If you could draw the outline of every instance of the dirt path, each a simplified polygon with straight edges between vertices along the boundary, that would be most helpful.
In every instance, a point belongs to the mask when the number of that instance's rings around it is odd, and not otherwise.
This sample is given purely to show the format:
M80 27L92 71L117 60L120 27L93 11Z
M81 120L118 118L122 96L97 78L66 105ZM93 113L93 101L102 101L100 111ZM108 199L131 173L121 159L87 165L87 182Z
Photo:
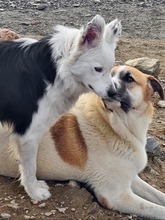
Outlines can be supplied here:
M58 23L78 27L88 21L93 16L98 13L104 16L107 22L117 17L122 20L123 30L122 37L119 43L116 54L116 60L124 62L129 59L146 56L160 59L161 65L161 72L159 77L165 89L165 16L164 12L165 6L165 1L140 0L128 1L130 0L102 1L73 1L33 0L27 2L22 0L18 1L0 1L0 27L8 27L23 35L45 35L52 32L52 26ZM129 219L138 220L142 219L135 216L121 214L115 211L106 210L99 206L92 195L85 188L73 188L65 184L55 186L55 182L49 182L52 198L44 203L33 204L17 181L9 178L0 177L0 214L7 213L11 215L11 219L15 220L32 219L87 220L102 220ZM157 107L157 97L154 98L155 106L155 115L154 120L150 127L149 134L154 136L159 142L161 146L160 151L155 155L149 155L149 163L142 176L146 181L165 193L165 110ZM38 10L42 6L44 10Z

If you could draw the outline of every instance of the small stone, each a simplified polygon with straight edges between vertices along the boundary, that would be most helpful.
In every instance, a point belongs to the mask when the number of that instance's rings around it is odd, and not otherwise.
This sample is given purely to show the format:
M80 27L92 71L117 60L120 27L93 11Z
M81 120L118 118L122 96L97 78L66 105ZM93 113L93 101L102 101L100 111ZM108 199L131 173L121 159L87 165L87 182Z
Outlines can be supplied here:
M42 22L38 21L40 20L35 20L31 22L31 25L36 25Z
M64 185L59 183L58 183L54 186L59 187L64 187Z
M39 206L39 208L45 208L46 207L46 203L41 203Z
M95 202L96 203L92 203L88 210L88 215L94 215L97 211L99 208L97 203Z
M75 4L77 3L73 4L73 7L79 7L81 5L79 3Z
M147 152L156 153L156 152L159 148L160 145L159 144L154 137L148 137L147 140L146 146L146 150Z
M36 205L37 203L38 205L38 201L36 200L31 200L32 204Z
M94 3L97 4L101 4L101 0L94 0Z
M30 219L30 216L26 215L24 215L24 219Z
M50 212L46 212L45 215L46 216L48 217L52 215L54 213Z
M145 2L141 2L136 5L143 7L144 5L145 7Z
M86 17L91 17L93 15L89 13L90 14L83 15Z
M51 210L51 213L54 215L56 212L56 210Z
M68 208L69 207L65 207L61 208L57 207L56 208L59 212L60 213L66 214L65 213L65 212Z
M15 204L15 200L13 200L9 203L14 204Z
M9 207L13 209L19 209L19 205L17 203L13 203L11 204L7 204L7 207Z
M77 210L75 208L71 208L71 211L74 212Z
M21 25L28 26L31 24L28 22L21 22Z
M164 108L165 108L165 100L160 100L157 104L159 107Z
M75 187L76 187L80 188L78 183L76 181L70 180L68 184L70 186L74 188Z
M160 174L158 172L153 169L151 169L150 173L155 176L158 176Z
M38 10L45 10L47 6L46 4L39 4L37 7Z
M11 219L11 215L7 213L2 213L1 215L2 219L7 219L5 220Z

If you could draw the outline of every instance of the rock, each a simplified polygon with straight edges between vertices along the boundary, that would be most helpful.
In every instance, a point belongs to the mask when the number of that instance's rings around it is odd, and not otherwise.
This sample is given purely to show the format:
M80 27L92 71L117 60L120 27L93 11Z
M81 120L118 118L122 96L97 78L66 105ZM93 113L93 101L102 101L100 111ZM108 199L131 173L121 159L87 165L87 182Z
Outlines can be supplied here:
M80 184L79 186L78 182L71 180L70 180L68 184L69 186L74 188L75 187L80 188Z
M31 23L31 25L37 25L38 24L42 22L39 20L33 20Z
M7 220L11 219L11 215L7 213L2 213L1 215L2 219L6 219Z
M152 169L151 169L150 173L154 176L159 176L159 174L156 170Z
M39 4L37 7L38 10L45 10L47 6L46 4Z
M52 215L54 213L50 212L46 212L45 215L46 216L48 217Z
M69 208L67 207L61 208L57 207L56 208L59 212L60 213L66 214L65 213L65 211Z
M159 148L160 145L159 144L154 137L148 137L147 140L146 146L146 150L147 152L156 153L156 152Z
M56 210L51 210L51 213L54 215L56 212Z
M99 209L99 207L97 203L95 202L93 203L92 204L89 208L88 211L88 215L94 215Z
M30 219L30 216L26 215L24 215L24 219Z
M97 4L101 4L101 0L94 0L94 3Z
M73 7L79 7L81 5L79 3L75 4L77 3L73 4Z
M46 207L46 203L41 203L39 206L39 208L45 208Z
M165 100L160 100L157 104L159 107L164 108L165 108Z
M149 74L154 76L158 76L158 75L160 71L160 61L157 59L153 59L146 57L141 57L143 58L139 58L131 60L126 61L126 65L132 66L138 69L144 73Z
M36 200L31 200L32 204L36 205L37 203L38 205L38 201Z
M13 209L19 209L19 205L16 203L14 204L7 204L7 207L9 207Z

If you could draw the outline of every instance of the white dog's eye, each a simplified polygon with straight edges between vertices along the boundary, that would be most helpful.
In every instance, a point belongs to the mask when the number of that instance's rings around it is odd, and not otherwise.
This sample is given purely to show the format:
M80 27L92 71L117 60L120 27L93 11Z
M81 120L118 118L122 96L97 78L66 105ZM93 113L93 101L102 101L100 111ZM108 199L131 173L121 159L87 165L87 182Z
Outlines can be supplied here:
M95 71L100 72L102 72L103 68L101 67L94 67Z

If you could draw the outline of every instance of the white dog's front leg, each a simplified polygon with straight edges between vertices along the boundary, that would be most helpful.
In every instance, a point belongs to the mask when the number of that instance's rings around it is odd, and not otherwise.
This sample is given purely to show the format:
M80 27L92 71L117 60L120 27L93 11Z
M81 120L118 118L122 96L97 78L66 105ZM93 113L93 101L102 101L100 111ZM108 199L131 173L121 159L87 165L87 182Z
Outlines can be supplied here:
M43 200L47 199L51 196L48 189L50 189L44 181L38 181L36 178L37 159L38 147L38 141L37 143L36 139L29 139L27 140L23 138L21 138L20 141L19 149L18 151L20 155L20 165L21 179L21 183L24 187L28 195L34 200L40 201Z
M144 181L139 177L137 176L133 182L131 187L134 193L142 197L143 198L155 203L161 205L165 206L165 194L156 189Z

